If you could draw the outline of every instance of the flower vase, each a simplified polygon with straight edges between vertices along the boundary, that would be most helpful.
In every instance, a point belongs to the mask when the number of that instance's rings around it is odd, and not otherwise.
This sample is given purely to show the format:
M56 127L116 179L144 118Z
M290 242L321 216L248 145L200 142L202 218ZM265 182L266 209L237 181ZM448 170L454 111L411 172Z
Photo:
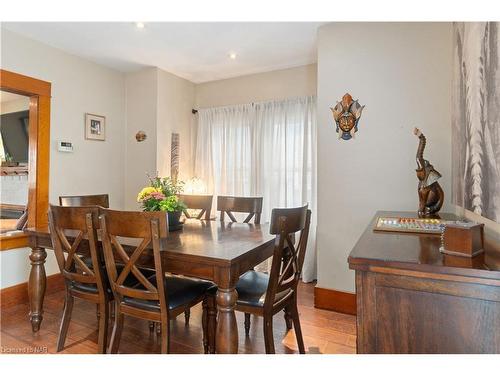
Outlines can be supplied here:
M183 221L181 221L181 219L182 211L176 211L170 212L170 211L166 214L168 214L168 223L169 231L176 231L182 229L183 225Z

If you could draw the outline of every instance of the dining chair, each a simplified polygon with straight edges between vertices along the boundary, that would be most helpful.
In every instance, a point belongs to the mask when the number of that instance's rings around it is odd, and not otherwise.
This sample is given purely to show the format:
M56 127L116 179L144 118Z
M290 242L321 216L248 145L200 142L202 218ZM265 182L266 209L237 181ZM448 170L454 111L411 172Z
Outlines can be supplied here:
M210 220L211 209L212 207L213 195L197 195L181 194L177 196L188 208L183 211L186 218L192 218L189 213L187 209L192 209L201 210L196 217L196 219L201 219L204 217L205 220Z
M89 195L67 196L59 196L59 202L60 206L99 206L105 208L109 208L109 194L99 194L97 195Z
M98 317L98 353L106 353L109 312L109 301L114 298L108 285L104 267L104 260L102 253L98 251L97 236L99 207L65 207L50 205L48 214L50 233L58 265L65 282L65 300L64 307L57 344L57 352L61 351L64 347L72 312L75 297L95 303L100 313ZM90 253L86 258L79 253L86 251Z
M264 336L266 353L275 353L273 334L273 316L281 310L285 310L285 318L292 320L300 354L305 352L304 344L300 324L297 302L297 289L304 260L309 231L311 211L305 206L296 208L276 208L272 210L270 230L276 237L271 269L269 274L252 270L245 273L239 280L236 287L238 295L235 310L264 317ZM249 334L250 324L245 321L245 333ZM296 232L300 232L299 241L295 244L294 237Z
M86 195L64 196L59 196L59 202L60 206L71 207L97 206L105 208L109 208L109 194L98 194L96 195ZM89 266L93 263L89 257L83 259L85 263ZM100 313L97 305L96 314L98 318ZM149 328L154 331L154 326Z
M243 222L248 224L254 216L254 224L260 224L261 215L262 211L263 197L244 197L222 196L217 196L217 211L220 211L220 220L223 221L226 213L232 222L237 222L237 221L233 214L234 212L243 213L249 213Z
M190 214L188 210L190 209L201 210L195 218L199 220L203 219L206 220L210 220L211 211L213 198L213 195L198 195L182 194L178 195L179 200L183 201L187 208L188 209L183 210L185 217L189 219L193 218ZM189 325L190 315L190 309L188 309L184 312L185 318L185 325Z
M104 208L109 208L109 194L97 194L95 195L86 195L64 196L59 196L59 204L62 206L74 207L75 206L98 206ZM152 333L155 329L154 322L149 322L149 328ZM85 263L89 266L91 265L91 261L88 257L83 259ZM150 270L143 271L150 276L155 273ZM98 319L100 313L99 309L97 306L96 314ZM113 311L111 311L111 317L113 317ZM159 327L157 327L157 333L159 333ZM123 267L123 265L118 265L119 268ZM186 319L189 320L189 315Z
M100 218L101 225L106 267L111 286L115 299L115 320L108 350L109 353L117 353L123 328L124 315L161 323L161 353L170 353L170 337L169 321L202 301L203 311L202 319L203 333L203 344L205 353L213 352L215 339L213 335L216 330L207 327L215 327L215 285L211 282L179 276L166 275L161 255L168 232L167 215L163 212L131 212L103 209ZM147 277L139 266L141 256L151 256L152 254L156 271L153 276ZM123 283L131 273L138 279L137 285L129 286ZM120 272L114 259L120 259L125 266ZM127 244L135 249L128 251L123 247Z
M236 218L234 217L233 212L244 213L249 213L243 222L248 224L254 216L254 224L260 224L263 201L263 197L244 197L222 196L217 196L217 209L220 213L220 220L224 221L226 213L232 222L237 222ZM250 314L245 312L245 329L247 332L250 328Z

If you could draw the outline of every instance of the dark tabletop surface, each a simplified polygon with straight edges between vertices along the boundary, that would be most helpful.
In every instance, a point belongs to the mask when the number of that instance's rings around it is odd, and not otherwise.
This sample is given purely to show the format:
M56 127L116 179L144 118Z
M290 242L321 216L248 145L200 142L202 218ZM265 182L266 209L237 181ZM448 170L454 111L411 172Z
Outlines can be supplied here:
M500 245L485 238L485 252L473 258L469 258L446 255L439 252L440 242L440 234L423 234L373 231L373 229L377 218L381 216L388 217L417 217L416 212L378 211L352 250L348 259L350 267L354 269L362 265L375 265L389 267L450 274L479 277L493 279L500 279ZM440 214L442 219L453 220L460 219L455 214Z
M184 223L184 229L177 231L169 232L168 237L160 242L163 250L174 256L192 257L203 258L207 260L214 260L231 262L251 251L257 251L261 248L271 245L275 241L275 236L270 234L268 224L250 224L200 220L190 219ZM25 232L41 236L49 236L48 228L37 229L29 228ZM123 243L132 246L137 246L140 241L128 239L122 239Z

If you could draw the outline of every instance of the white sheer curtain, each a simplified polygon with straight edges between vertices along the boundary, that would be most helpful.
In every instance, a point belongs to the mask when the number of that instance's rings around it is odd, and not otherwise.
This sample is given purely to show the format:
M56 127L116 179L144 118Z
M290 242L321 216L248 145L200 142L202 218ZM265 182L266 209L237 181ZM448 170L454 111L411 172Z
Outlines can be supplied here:
M207 184L208 192L218 195L263 196L264 200L262 222L269 222L272 207L292 207L308 203L313 215L302 277L304 281L308 282L316 279L316 97L302 97L287 100L263 102L252 104L204 109L199 110L197 141L195 164L195 174Z

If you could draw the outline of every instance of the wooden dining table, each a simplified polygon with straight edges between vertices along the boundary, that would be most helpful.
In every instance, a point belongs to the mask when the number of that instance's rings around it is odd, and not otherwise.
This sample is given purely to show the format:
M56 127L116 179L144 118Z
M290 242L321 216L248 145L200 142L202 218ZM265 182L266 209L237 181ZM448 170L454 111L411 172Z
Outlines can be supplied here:
M167 272L214 281L218 288L217 295L218 319L216 337L216 353L238 353L238 329L234 309L237 299L236 285L240 276L273 255L275 236L269 234L269 224L252 224L188 219L184 224L183 229L171 232L162 241L162 265ZM33 332L39 331L43 317L43 303L46 287L45 261L47 256L46 249L53 249L48 228L28 228L25 232L29 235L31 251L30 257L31 267L28 289L29 293L30 317ZM141 266L154 268L152 249L147 249L139 261ZM133 242L128 249L133 250ZM128 247L124 246L127 252Z

